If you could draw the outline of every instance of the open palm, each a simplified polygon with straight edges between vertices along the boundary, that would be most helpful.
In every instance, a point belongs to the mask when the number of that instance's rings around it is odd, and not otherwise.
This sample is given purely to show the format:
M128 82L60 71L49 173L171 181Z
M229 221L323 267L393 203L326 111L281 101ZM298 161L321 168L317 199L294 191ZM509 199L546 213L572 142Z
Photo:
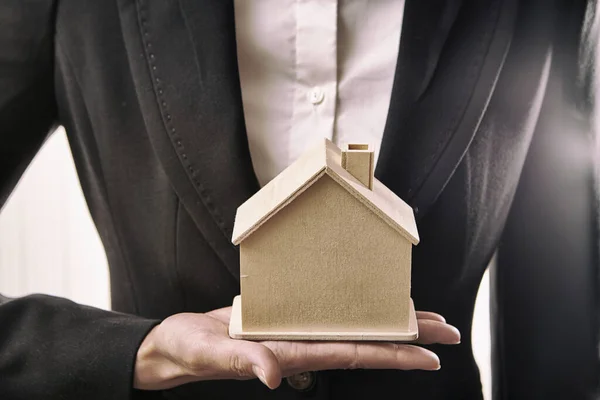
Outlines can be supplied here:
M270 388L276 388L284 377L301 372L336 369L410 369L433 370L439 369L440 361L434 353L417 345L437 343L444 344L456 344L460 342L460 334L457 329L446 323L442 316L429 312L417 312L420 339L414 344L400 344L381 342L264 341L258 342L231 339L228 334L231 306L202 314L184 313L171 316L165 320L150 333L152 346L148 348L148 358L158 364L152 370L162 379L136 374L136 387L147 389L164 389L199 380L234 379L252 379L257 377Z

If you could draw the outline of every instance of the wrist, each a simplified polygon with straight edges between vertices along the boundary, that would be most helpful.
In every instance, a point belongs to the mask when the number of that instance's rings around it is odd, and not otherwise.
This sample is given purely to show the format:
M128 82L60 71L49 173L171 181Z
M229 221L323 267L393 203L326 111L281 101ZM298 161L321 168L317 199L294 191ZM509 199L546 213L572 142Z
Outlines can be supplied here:
M170 388L178 385L187 378L182 368L174 362L161 351L158 340L160 324L152 329L144 339L137 351L134 373L133 388L141 390L158 390Z

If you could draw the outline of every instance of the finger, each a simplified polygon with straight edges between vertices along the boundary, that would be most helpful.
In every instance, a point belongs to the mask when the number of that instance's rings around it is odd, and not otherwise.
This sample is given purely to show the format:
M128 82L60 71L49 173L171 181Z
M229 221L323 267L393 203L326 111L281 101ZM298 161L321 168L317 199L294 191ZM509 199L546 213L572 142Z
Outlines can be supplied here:
M453 326L442 322L431 320L425 320L418 320L419 334L418 343L423 344L431 344L435 343L444 344L456 344L460 343L461 337L460 332Z
M441 322L446 322L445 318L442 316L436 313L423 311L417 311L416 313L417 319L435 320Z
M331 342L268 342L264 344L271 348L277 357L281 368L286 375L289 371L309 371L339 369L394 369L411 370L415 369L432 370L438 369L440 365L439 359L435 353L421 347L405 344L381 343Z
M258 378L267 386L272 389L278 387L282 378L278 360L271 350L259 343L240 340L235 340L216 336L209 338L205 338L202 343L194 352L195 356L193 362L189 363L194 375L202 379L239 379Z
M259 343L246 341L230 340L224 340L225 345L223 350L226 355L225 366L232 373L232 377L237 377L242 378L250 376L260 379L263 384L272 389L277 388L281 382L282 375L278 360L274 354L270 349Z
M213 310L205 314L212 317L226 324L229 324L231 316L231 312L232 308L231 306L223 308L214 310Z

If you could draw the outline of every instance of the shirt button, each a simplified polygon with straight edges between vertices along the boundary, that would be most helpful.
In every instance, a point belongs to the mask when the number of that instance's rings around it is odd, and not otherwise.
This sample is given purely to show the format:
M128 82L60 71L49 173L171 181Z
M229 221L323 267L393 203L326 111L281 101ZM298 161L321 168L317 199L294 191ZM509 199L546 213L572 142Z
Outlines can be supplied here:
M316 380L316 372L303 372L287 377L286 380L289 386L296 390L301 391L305 391L309 390L315 386Z
M309 93L309 99L312 104L318 104L322 102L324 98L324 93L321 88L317 87L312 89Z

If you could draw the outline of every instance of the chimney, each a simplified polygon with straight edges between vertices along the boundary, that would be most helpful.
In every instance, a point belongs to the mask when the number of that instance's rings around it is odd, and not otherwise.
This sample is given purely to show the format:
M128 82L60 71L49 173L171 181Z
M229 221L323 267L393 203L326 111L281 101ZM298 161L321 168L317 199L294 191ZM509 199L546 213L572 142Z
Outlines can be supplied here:
M374 169L374 153L368 144L347 144L342 151L341 166L366 187L371 190L373 189Z

